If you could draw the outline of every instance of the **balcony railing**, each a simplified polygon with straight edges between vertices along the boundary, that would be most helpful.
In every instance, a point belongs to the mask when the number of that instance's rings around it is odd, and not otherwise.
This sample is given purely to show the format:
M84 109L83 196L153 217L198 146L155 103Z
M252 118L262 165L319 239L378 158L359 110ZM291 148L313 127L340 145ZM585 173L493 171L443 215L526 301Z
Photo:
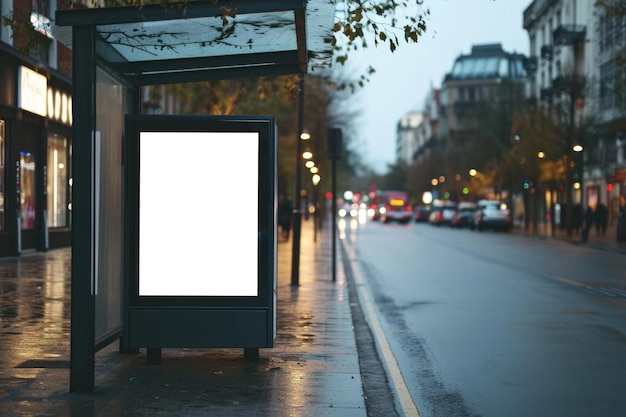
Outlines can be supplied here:
M524 59L524 65L525 69L528 74L534 74L537 70L538 64L538 60L536 56L531 56Z
M485 107L487 104L485 100L469 100L467 101L457 101L453 104L453 108L455 112L464 112L476 109L481 107Z
M567 93L575 96L576 97L582 97L585 86L585 81L584 77L562 76L563 75L555 77L552 81L552 89L554 93Z
M541 57L542 59L551 60L553 55L552 54L552 46L550 45L545 45L541 47Z
M566 25L561 25L554 30L553 33L554 45L571 45L578 41L584 40L586 35L586 25L581 25L568 24Z

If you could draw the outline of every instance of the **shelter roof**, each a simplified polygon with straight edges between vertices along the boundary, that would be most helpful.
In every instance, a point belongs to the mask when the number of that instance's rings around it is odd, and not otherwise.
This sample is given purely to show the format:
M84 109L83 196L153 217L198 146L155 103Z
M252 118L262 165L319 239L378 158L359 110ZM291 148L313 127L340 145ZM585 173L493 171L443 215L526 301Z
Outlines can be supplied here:
M235 0L230 2L192 1L152 5L81 9L57 11L55 36L71 48L71 37L66 27L78 25L94 25L98 58L124 76L141 85L162 84L217 79L225 79L305 73L330 66L332 58L332 42L335 7L335 2L331 0Z

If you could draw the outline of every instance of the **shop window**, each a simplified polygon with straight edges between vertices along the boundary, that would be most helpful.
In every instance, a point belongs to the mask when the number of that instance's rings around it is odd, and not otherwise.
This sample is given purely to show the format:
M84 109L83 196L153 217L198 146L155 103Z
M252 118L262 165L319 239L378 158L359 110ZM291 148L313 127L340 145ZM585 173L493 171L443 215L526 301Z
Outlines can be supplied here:
M30 152L22 150L20 153L20 201L22 225L22 229L31 230L35 228L36 220L36 197L35 158Z
M67 144L67 138L53 133L48 136L47 164L46 173L47 197L46 210L48 226L51 228L68 227L68 189L69 185L68 181Z
M0 230L4 230L5 226L5 190L4 181L5 147L5 121L0 119Z

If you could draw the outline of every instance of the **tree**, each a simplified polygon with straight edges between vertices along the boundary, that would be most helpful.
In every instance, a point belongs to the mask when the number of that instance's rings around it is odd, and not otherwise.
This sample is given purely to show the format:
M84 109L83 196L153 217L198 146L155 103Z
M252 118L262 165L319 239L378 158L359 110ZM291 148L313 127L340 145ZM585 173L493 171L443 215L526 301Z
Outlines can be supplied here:
M426 28L424 17L428 12L421 9L422 0L349 0L342 3L343 8L337 12L333 28L333 39L334 61L344 66L350 52L369 47L372 43L376 47L385 43L392 53L403 43L416 43ZM281 150L288 152L296 135L295 121L294 100L298 93L299 76L288 76L277 79L262 78L255 80L222 81L180 86L174 89L181 99L184 113L195 112L210 114L229 114L254 111L255 104L271 110L285 120L281 124ZM231 28L237 18L237 9L229 2L218 0L93 0L93 7L135 6L141 8L147 5L159 5L177 4L181 12L195 3L205 1L222 7L222 25L226 28ZM19 46L24 54L30 53L43 41L30 22L30 13L3 15L1 23L12 27L14 36L20 36ZM330 77L336 76L337 72L316 79L315 86L322 78L334 92L344 90L353 91L368 81L368 76L375 71L370 67L364 74L356 78ZM353 149L347 149L347 158L339 164L355 172L359 169L360 158L351 158L357 152ZM284 181L288 181L289 169L279 160L279 169L284 175ZM320 128L326 124L316 124L321 130L315 137L325 137L325 131ZM310 110L309 93L305 90L308 113ZM285 100L282 104L274 101L274 97ZM71 5L71 0L59 0ZM291 117L290 121L286 120L287 114ZM29 1L31 12L33 3ZM325 103L330 106L331 100Z
M388 173L381 178L381 182L379 188L382 190L406 190L408 189L407 185L409 168L407 164L400 160L399 160L392 164L388 164Z

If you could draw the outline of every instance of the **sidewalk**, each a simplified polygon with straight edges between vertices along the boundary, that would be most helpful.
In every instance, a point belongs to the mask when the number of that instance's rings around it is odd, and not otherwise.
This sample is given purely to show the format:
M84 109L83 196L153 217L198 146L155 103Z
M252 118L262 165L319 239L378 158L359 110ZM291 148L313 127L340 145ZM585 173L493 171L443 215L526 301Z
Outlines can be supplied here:
M366 417L366 412L354 335L347 286L339 257L336 282L332 282L331 241L328 231L319 232L315 243L312 221L305 221L302 228L299 287L291 286L291 241L278 242L278 277L277 336L274 349L261 349L259 362L243 362L243 349L164 349L161 364L147 364L144 350L138 355L119 355L116 342L99 352L96 358L96 391L92 394L69 393L70 279L70 250L66 249L25 255L18 259L0 259L0 415L4 417L21 416L72 416L77 417L158 416L233 416Z
M617 229L616 224L610 224L607 229L605 234L598 233L594 227L590 230L586 243L582 239L582 231L573 231L571 235L567 236L567 231L563 228L557 227L553 229L550 224L540 222L534 227L530 224L527 230L518 227L514 229L515 232L532 236L546 239L550 238L584 246L626 254L626 241L617 242Z

